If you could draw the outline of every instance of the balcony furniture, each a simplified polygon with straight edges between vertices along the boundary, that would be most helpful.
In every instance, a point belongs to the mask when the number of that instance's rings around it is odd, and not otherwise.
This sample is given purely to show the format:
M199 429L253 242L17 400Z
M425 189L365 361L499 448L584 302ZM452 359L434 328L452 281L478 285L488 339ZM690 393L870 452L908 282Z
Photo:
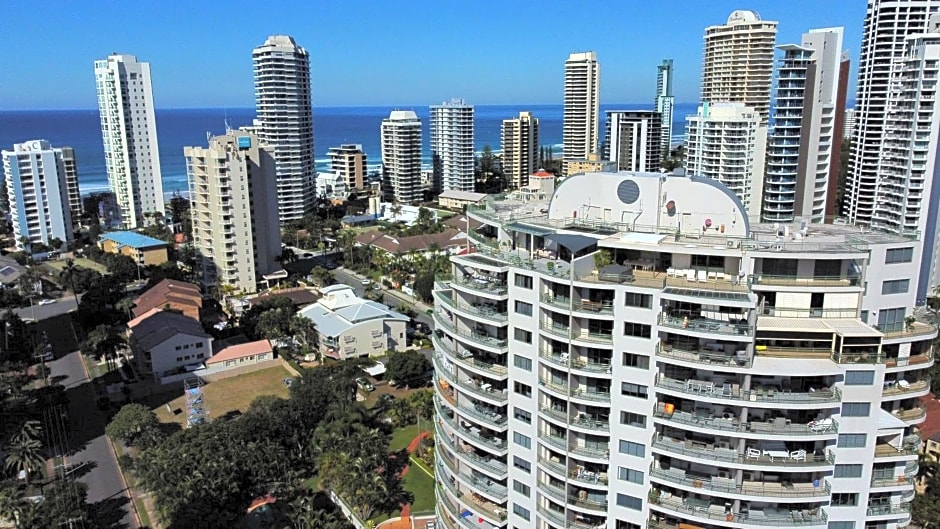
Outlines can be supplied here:
M811 421L808 425L811 431L819 433L828 431L832 429L833 425L833 420L830 418L816 421Z
M746 455L747 459L760 459L761 455L761 451L755 448L747 448Z
M790 452L790 459L797 461L805 462L807 454L806 450L801 449L794 451Z
M674 268L667 268L667 276L670 277L678 277L677 272L678 271Z
M697 274L697 278L698 282L705 283L707 283L708 278L707 275L707 271L698 271Z

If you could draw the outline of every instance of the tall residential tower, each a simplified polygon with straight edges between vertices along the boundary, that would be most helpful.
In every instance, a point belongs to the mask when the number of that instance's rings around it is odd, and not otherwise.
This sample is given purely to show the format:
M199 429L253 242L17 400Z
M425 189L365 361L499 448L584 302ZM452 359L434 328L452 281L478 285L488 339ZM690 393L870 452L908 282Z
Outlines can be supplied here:
M569 161L587 159L598 150L599 130L599 94L600 66L594 51L579 53L571 53L565 64L563 127L563 174L568 175L567 165Z
M280 222L300 219L312 205L315 189L314 135L312 113L310 72L308 51L297 45L291 36L275 35L267 38L264 44L254 49L253 54L256 112L259 123L257 130L260 140L273 151L277 167L278 206Z
M656 94L655 101L655 110L660 113L661 121L661 149L662 157L669 156L671 149L672 127L674 111L673 81L674 77L673 72L673 59L664 59L662 63L658 66Z
M2 163L6 189L2 190L7 196L15 243L20 250L29 250L34 243L50 244L50 240L57 239L65 244L73 240L73 214L78 215L82 209L75 210L72 201L72 196L78 196L78 179L73 148L53 148L47 140L34 140L14 145L12 151L2 150Z
M756 12L736 9L729 17L725 25L711 26L705 29L702 81L702 102L739 102L755 109L765 124L768 120L771 97L775 41L777 32L777 21L763 21Z
M344 179L346 191L365 189L365 182L367 166L367 156L363 151L361 144L344 144L337 147L331 147L328 152L328 157L330 158L331 170L338 178Z
M831 222L835 211L835 185L839 176L842 128L848 72L848 53L842 51L843 28L814 29L802 35L801 44L780 45L783 56L778 62L774 114L774 128L768 139L768 151L764 191L763 220L770 222L790 221L797 218L812 222Z
M105 59L94 62L99 111L107 174L110 188L117 199L124 228L133 229L143 227L147 222L146 215L152 213L164 214L165 209L151 80L150 63L138 62L135 56L114 54Z
M258 137L248 132L230 131L225 135L211 138L208 147L184 147L184 155L186 159L190 193L193 242L202 259L202 283L206 286L229 286L244 292L255 292L264 275L277 271L280 267L276 259L281 254L281 240L277 214L278 203L275 162L271 150L259 142Z
M430 105L430 135L434 188L435 192L453 190L474 192L475 185L474 174L475 170L474 149L474 107L463 100L455 98L438 105Z
M651 172L660 171L664 154L662 150L663 142L662 115L657 111L607 111L604 147L604 159L614 163L617 170Z
M539 143L539 120L529 112L520 112L518 117L503 120L502 125L501 143L502 155L502 168L508 186L512 189L518 189L527 185L529 176L537 170Z
M940 0L869 0L863 30L862 41L859 56L859 69L855 113L856 123L843 203L843 214L851 223L870 224L877 205L875 199L879 176L878 170L882 145L886 131L888 98L891 91L891 71L896 60L903 57L908 35L926 33L929 15L940 11Z
M385 198L403 204L414 202L420 198L422 142L421 122L414 111L393 110L381 125L381 153L383 169L383 191Z

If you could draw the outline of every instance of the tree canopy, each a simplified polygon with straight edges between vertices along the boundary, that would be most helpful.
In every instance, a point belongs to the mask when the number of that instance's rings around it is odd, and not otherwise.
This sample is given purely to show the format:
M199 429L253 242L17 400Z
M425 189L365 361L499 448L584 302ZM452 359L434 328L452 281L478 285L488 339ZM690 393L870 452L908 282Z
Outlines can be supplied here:
M386 377L390 380L394 380L402 384L408 384L415 383L424 377L427 371L431 369L431 363L420 351L410 350L406 351L396 352L390 354L388 359Z
M105 431L108 436L129 445L133 445L142 440L146 440L156 434L159 427L159 423L155 414L144 405L133 403L122 407L106 427Z

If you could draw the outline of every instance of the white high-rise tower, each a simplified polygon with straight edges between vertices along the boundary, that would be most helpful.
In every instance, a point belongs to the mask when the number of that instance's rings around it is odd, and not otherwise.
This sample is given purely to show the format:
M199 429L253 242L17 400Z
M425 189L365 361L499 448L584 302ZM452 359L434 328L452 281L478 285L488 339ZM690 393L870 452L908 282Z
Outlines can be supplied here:
M132 55L112 54L107 59L95 61L95 75L105 159L110 189L116 195L124 228L135 229L146 224L145 215L149 213L165 213L164 200L149 62L140 62Z
M673 59L664 59L661 65L658 66L657 83L655 102L655 110L660 113L661 121L661 146L660 150L663 158L669 155L671 148L672 125L674 110L673 81Z
M264 44L253 50L254 76L257 115L260 125L257 130L260 140L273 149L277 167L277 183L280 223L301 218L311 205L315 192L315 181L314 136L312 114L309 59L308 51L297 45L292 37L283 35L269 36Z
M381 151L383 170L383 192L388 199L405 204L410 203L420 198L422 138L421 122L414 111L393 110L381 125Z
M572 160L586 159L598 150L599 126L599 92L600 66L594 51L579 53L571 53L565 64L564 108L563 121L563 172L567 176L567 163Z
M780 46L783 55L778 64L774 116L774 129L768 140L767 168L764 190L763 220L770 222L790 221L798 218L812 222L830 221L826 217L834 214L834 196L830 196L831 181L838 179L841 138L839 133L844 105L846 81L842 76L848 73L848 53L842 51L843 28L814 29L802 36L801 43Z
M886 130L886 114L891 81L890 71L895 60L902 57L908 35L927 32L928 14L940 11L940 0L869 0L866 15L859 57L859 71L855 112L856 121L843 204L843 213L852 223L869 224L876 206L875 197L879 174L878 170L882 144Z
M452 190L474 191L474 107L465 103L464 99L453 99L438 105L431 105L430 110L430 137L433 168L434 187L436 192Z

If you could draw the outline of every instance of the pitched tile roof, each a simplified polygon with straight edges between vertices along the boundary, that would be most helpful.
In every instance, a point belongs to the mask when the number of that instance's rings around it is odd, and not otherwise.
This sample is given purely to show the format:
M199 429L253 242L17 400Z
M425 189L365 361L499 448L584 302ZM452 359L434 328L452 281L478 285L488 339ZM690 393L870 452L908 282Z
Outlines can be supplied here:
M272 352L272 348L270 343L267 339L229 346L221 350L206 361L205 364L213 364L266 353Z
M164 279L138 297L135 301L134 315L139 316L154 308L162 308L166 306L182 305L194 307L201 309L202 305L202 297L198 287L194 284L168 279Z
M202 338L208 338L209 336L198 321L194 319L177 312L158 309L152 309L146 313L130 321L128 325L131 331L131 337L143 350L148 351L175 336L181 334Z
M400 253L404 254L416 251L426 251L435 243L439 249L444 250L466 244L465 234L460 230L449 228L440 233L402 237L397 237L385 234L377 230L368 231L358 236L356 240L360 244L366 246L372 245L393 254Z

